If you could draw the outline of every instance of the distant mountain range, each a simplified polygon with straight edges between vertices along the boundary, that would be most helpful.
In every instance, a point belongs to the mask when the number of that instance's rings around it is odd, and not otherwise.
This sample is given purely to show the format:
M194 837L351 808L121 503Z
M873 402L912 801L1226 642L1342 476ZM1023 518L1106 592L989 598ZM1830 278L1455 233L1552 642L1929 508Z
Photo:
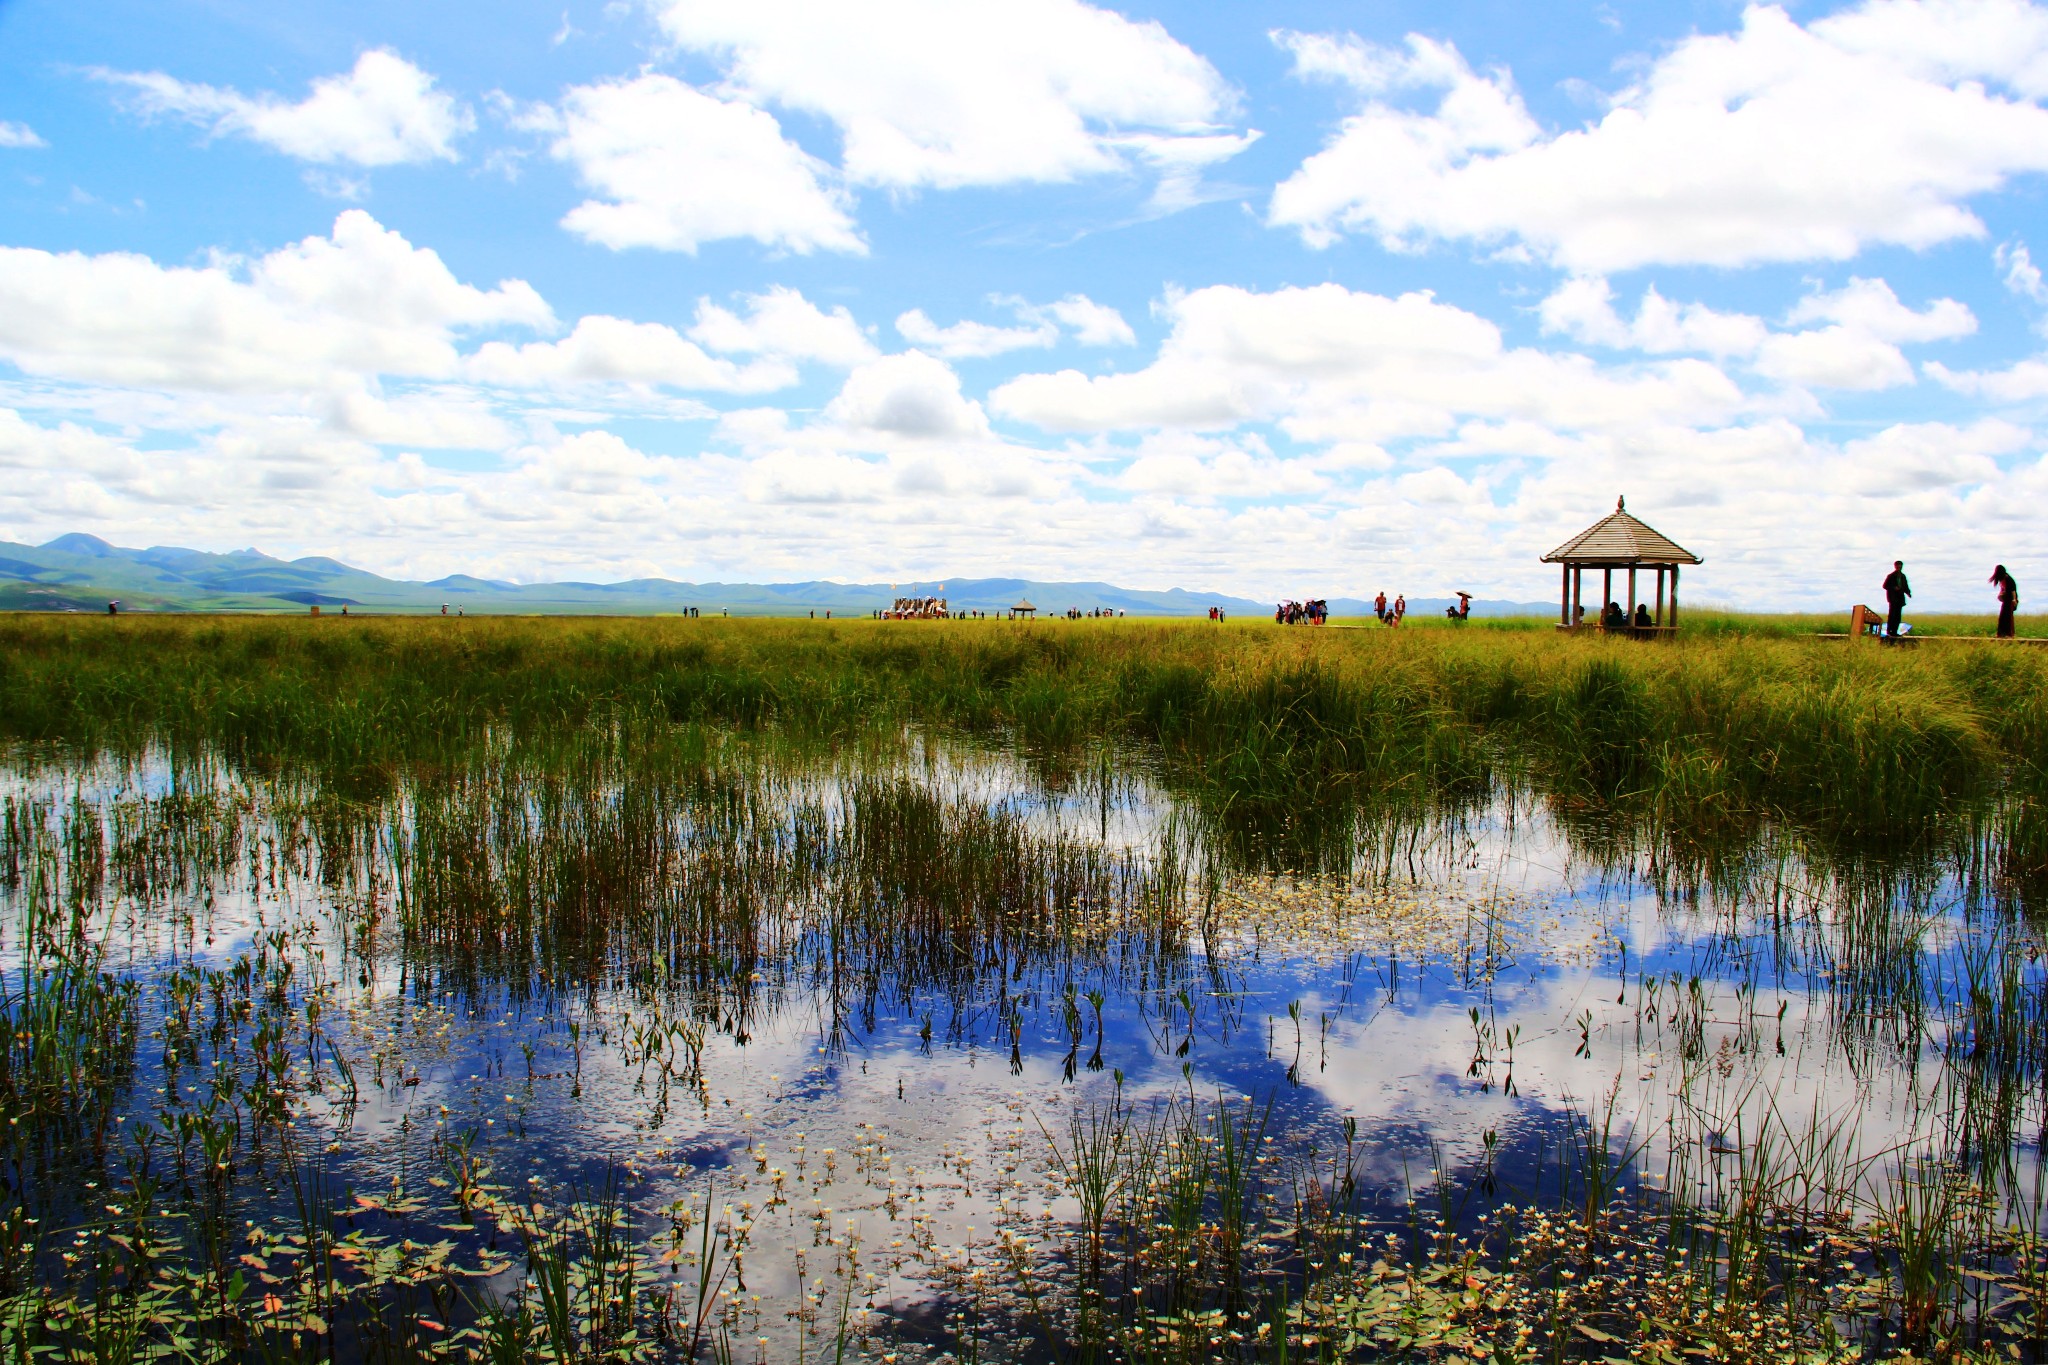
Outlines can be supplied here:
M458 574L427 582L387 579L322 556L283 561L253 549L220 554L173 547L121 548L88 534L71 532L37 547L0 541L0 610L103 612L109 600L119 600L123 611L275 612L320 607L372 613L438 613L442 606L469 614L659 614L694 608L709 614L796 616L812 612L859 616L888 607L896 594L939 593L941 581L919 584L849 584L821 581L769 584L692 583L643 578L610 584L572 582L517 584ZM988 578L942 580L952 608L996 612L1028 599L1043 614L1104 609L1139 616L1202 616L1214 605L1234 616L1270 615L1274 604L1224 594L1124 589L1107 583ZM1550 613L1552 604L1474 600L1474 615ZM1333 597L1329 608L1338 616L1370 615L1370 602ZM1411 613L1440 615L1450 599L1410 600Z

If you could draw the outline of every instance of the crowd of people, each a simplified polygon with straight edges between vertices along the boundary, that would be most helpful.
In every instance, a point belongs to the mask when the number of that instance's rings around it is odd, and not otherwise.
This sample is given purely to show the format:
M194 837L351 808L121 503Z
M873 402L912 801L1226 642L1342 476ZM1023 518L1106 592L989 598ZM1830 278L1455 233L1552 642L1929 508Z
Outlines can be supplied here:
M892 608L882 614L883 619L896 620L923 619L947 619L950 615L947 598L935 596L896 597Z
M1610 601L1603 610L1600 624L1604 630L1619 631L1634 629L1644 630L1654 628L1656 623L1647 604L1637 604L1633 616L1616 601Z
M1306 601L1288 601L1277 604L1275 622L1288 625L1305 624L1323 626L1328 620L1328 607L1326 599L1310 599Z
M898 597L890 608L873 610L873 618L881 620L975 620L988 619L992 613L979 609L951 610L945 597ZM1073 621L1085 619L1116 619L1126 616L1125 611L1104 607L1085 609L1071 607L1059 613L1059 617ZM1018 619L1036 610L1026 604L993 613L996 618ZM1212 619L1220 619L1220 611L1212 608Z
M896 597L891 608L873 613L877 618L894 620L983 618L987 613L975 610L950 611L947 599L941 596ZM1888 607L1881 635L1887 640L1897 640L1912 629L1901 621L1906 603L1913 593L1902 562L1896 560L1881 585ZM2004 564L1995 565L1988 581L1996 594L1998 606L1997 637L2012 638L2016 633L2015 617L2021 601L2016 579ZM1647 603L1636 604L1633 609L1611 600L1600 611L1599 624L1602 630L1624 632L1656 630L1658 622ZM1326 625L1330 616L1327 598L1282 601L1276 605L1274 621L1284 625ZM1409 612L1405 594L1396 594L1391 600L1382 589L1373 599L1374 616L1384 626L1399 627ZM1445 606L1444 616L1455 623L1469 620L1473 603L1472 593L1458 590L1455 604ZM1069 620L1122 617L1126 613L1110 608L1069 608L1059 614ZM1209 621L1225 621L1225 609L1217 605L1206 608ZM1585 624L1586 608L1578 607L1574 624ZM119 611L119 602L108 602L107 609L110 615ZM1870 613L1871 629L1876 631L1875 613ZM1010 616L1020 615L1022 610L1012 609ZM693 607L684 614L697 615Z
M1308 599L1303 601L1286 601L1276 605L1275 623L1290 625L1298 624L1323 625L1330 619L1327 599ZM1397 594L1391 601L1383 590L1376 594L1373 604L1375 617L1383 625L1392 627L1400 625L1408 613L1408 605L1404 594ZM1470 617L1472 598L1471 593L1459 592L1457 604L1446 607L1445 614L1448 619L1462 622ZM1223 620L1223 609L1213 607L1209 611L1210 620Z

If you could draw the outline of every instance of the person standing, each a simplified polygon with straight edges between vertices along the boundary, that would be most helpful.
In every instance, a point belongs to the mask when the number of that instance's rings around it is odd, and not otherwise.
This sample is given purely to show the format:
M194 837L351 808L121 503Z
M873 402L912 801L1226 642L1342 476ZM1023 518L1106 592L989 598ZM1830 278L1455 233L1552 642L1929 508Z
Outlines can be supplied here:
M1385 592L1380 589L1374 600L1376 617L1383 623L1387 620L1387 600Z
M2014 638L2016 634L2015 614L2020 601L2016 581L2003 564L1998 564L1988 581L1998 589L1999 611L1996 633L1998 638L2005 639Z
M1895 559L1893 568L1883 581L1882 587L1888 603L1888 611L1886 640L1895 642L1898 638L1905 602L1912 595L1908 578L1903 570L1903 562Z

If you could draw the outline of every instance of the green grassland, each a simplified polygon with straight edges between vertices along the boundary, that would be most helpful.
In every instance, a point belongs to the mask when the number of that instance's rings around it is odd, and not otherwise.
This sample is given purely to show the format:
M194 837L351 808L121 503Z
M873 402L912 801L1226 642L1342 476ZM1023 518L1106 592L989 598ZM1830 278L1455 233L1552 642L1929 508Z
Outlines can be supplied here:
M23 739L118 746L159 739L273 760L390 770L489 732L545 744L569 727L707 722L830 738L915 724L993 736L1049 751L1103 742L1153 745L1183 777L1230 800L1296 801L1457 790L1497 774L1527 777L1551 792L1622 801L1686 829L1775 817L1851 838L1888 839L1948 816L2048 790L2048 652L1989 643L1900 649L1736 629L1735 618L1706 616L1682 641L1649 643L1499 626L1387 630L1281 629L1266 623L761 621L653 620L21 617L0 618L0 731Z
M1682 625L1688 639L1733 637L1767 639L1802 639L1846 633L1848 611L1759 613L1717 607L1685 608ZM1464 622L1452 622L1433 615L1410 616L1402 625L1403 630L1555 632L1555 612L1548 615L1534 614L1476 617ZM1995 615L1964 613L1908 613L1906 617L1914 637L1995 637ZM2018 616L2017 631L2021 638L2048 639L2048 613ZM1331 626L1383 629L1379 623L1369 616L1332 618Z

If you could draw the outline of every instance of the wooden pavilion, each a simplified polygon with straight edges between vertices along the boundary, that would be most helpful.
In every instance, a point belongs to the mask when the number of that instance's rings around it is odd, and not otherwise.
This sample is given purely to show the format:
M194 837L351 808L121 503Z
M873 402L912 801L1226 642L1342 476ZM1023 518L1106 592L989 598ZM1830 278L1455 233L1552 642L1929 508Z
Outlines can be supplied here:
M1034 617L1036 608L1028 599L1020 598L1019 602L1010 609L1013 620L1020 616L1028 618Z
M1604 629L1601 618L1608 603L1620 602L1631 621L1630 632L1642 633L1644 629L1633 624L1636 607L1644 600L1638 596L1638 570L1654 571L1655 583L1651 630L1675 631L1678 621L1678 585L1681 565L1699 565L1702 560L1625 511L1625 499L1617 498L1616 511L1545 556L1543 562L1561 564L1561 629ZM1602 571L1602 592L1592 620L1584 619L1583 572L1590 567ZM1617 569L1626 570L1626 601L1616 598L1613 579ZM1667 615L1665 574L1669 573L1669 598Z

